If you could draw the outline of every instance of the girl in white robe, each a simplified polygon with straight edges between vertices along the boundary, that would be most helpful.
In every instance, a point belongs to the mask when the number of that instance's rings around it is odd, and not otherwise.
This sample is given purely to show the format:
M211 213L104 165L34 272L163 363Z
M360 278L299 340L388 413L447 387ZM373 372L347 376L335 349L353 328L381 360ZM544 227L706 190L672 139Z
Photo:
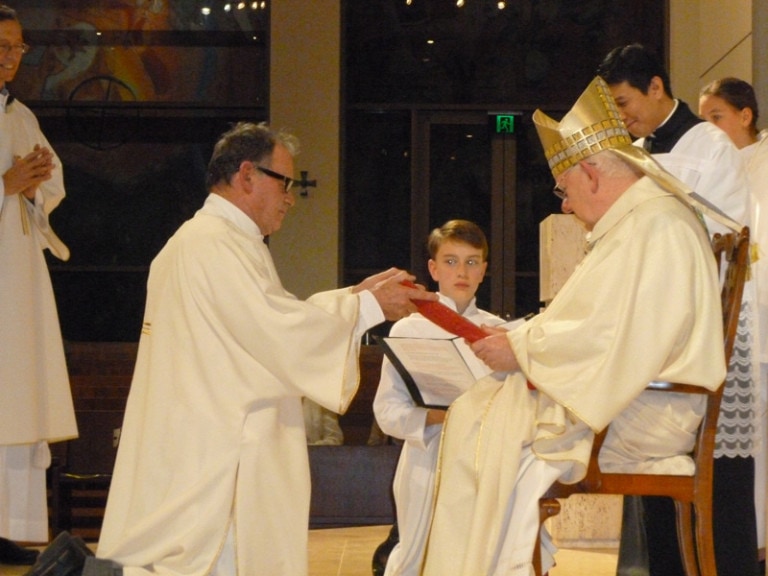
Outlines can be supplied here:
M768 131L759 131L757 125L759 115L757 99L753 88L748 82L730 77L714 81L702 89L699 101L699 113L703 118L722 129L738 149L744 162L751 195L752 206L750 227L752 239L758 250L758 257L753 266L757 295L758 329L754 338L756 357L760 364L760 385L755 391L757 398L754 403L755 409L748 422L754 422L755 487L754 491L757 520L757 540L759 548L766 548L766 493L768 489L766 470L766 435L768 428L766 401L768 397L768 220Z

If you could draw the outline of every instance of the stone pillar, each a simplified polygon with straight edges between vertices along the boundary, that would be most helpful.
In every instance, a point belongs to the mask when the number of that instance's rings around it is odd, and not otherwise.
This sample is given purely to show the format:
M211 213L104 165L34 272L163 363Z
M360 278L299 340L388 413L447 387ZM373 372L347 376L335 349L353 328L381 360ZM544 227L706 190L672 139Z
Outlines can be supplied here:
M295 188L296 204L288 214L281 229L270 240L270 247L281 279L286 288L301 298L336 287L340 279L339 260L340 121L341 91L341 0L272 0L270 11L270 78L269 121L273 127L286 129L300 138L301 150L295 161L295 177L301 177L301 171L308 171L307 180L317 180L317 186L307 188L307 195L302 195L300 186Z

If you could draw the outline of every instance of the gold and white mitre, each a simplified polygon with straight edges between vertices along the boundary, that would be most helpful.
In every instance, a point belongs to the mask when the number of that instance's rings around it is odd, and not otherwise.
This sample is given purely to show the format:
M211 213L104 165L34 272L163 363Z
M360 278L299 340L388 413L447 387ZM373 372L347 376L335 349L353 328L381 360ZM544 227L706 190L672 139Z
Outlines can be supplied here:
M667 171L643 148L633 145L631 137L622 120L617 106L608 86L602 78L597 75L559 123L537 109L532 116L552 174L555 179L565 171L593 155L609 149L628 163L643 172L665 190L673 194L702 214L737 232L741 231L743 226L733 220L709 202L694 192L685 184Z

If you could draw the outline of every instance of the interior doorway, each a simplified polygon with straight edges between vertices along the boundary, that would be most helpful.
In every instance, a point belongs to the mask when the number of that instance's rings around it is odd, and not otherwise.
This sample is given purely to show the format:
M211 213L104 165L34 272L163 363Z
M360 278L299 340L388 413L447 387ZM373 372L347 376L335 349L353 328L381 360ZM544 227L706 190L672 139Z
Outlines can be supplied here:
M423 268L425 257L423 246L429 231L450 219L461 218L474 221L486 232L489 244L489 264L487 276L477 296L480 306L503 316L515 317L516 262L515 257L516 138L514 132L497 133L493 128L496 115L483 111L417 111L415 115L414 150L412 169L413 193L411 197L411 270Z

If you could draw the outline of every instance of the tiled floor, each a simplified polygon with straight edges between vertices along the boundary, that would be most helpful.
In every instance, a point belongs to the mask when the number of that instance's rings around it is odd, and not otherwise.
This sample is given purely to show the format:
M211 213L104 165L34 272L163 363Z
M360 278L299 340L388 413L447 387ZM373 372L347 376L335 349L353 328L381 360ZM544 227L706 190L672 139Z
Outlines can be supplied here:
M389 531L389 526L372 526L351 528L312 530L309 537L309 576L370 576L372 572L372 555L374 550L386 537ZM557 554L558 565L550 572L550 576L614 576L616 567L616 550L563 550ZM19 567L0 566L0 576L19 576L25 573L29 568Z
M309 546L310 565L309 576L371 576L372 551L387 537L389 526L373 526L350 528L316 530L310 531ZM616 550L571 550L561 549L556 558L558 565L550 572L550 576L615 576L616 568Z

